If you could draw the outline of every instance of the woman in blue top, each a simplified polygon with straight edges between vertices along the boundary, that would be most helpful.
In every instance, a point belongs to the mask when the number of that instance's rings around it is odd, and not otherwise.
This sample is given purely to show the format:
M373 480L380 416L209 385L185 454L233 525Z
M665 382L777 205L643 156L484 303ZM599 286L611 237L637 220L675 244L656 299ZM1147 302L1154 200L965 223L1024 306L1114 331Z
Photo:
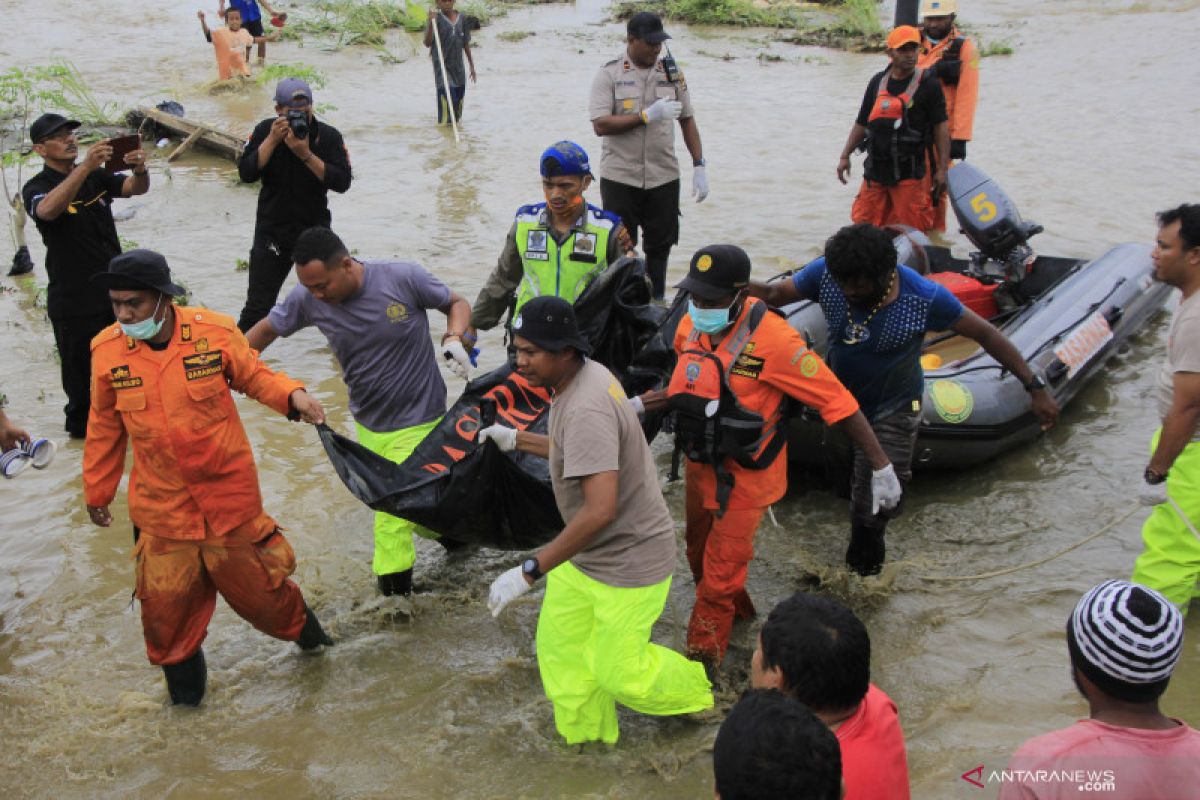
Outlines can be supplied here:
M1005 369L1016 375L1030 394L1032 410L1044 429L1053 425L1058 415L1058 406L1008 337L962 304L949 291L897 262L897 252L888 232L864 222L842 228L826 242L825 253L786 280L768 284L751 282L750 293L777 307L801 300L815 300L821 307L828 326L830 346L824 358L837 377L856 398L902 483L908 483L919 424L924 380L920 357L925 334L949 329L976 342ZM888 520L899 514L899 509L872 515L870 499L870 466L856 448L851 492L852 528L846 563L862 576L880 572L885 556L884 534Z

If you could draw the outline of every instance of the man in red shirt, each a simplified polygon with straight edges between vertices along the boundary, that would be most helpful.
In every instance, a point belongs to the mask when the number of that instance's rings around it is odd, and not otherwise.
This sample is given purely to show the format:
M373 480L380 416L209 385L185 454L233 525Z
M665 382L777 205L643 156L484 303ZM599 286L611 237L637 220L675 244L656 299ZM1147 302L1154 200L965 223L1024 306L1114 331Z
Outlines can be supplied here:
M764 624L751 663L751 678L754 688L775 688L805 703L835 734L841 747L845 800L908 800L910 796L905 744L895 703L870 681L870 638L863 623L847 608L833 599L798 592L775 607Z
M1067 622L1067 642L1074 682L1088 704L1090 716L1063 729L1030 739L1016 751L1006 771L1014 777L1002 785L999 800L1062 800L1100 796L1146 800L1170 800L1195 796L1200 780L1200 733L1180 720L1163 715L1158 705L1183 650L1183 615L1166 597L1146 586L1112 579L1093 588L1079 601ZM1084 782L1070 779L1078 773L1087 777Z

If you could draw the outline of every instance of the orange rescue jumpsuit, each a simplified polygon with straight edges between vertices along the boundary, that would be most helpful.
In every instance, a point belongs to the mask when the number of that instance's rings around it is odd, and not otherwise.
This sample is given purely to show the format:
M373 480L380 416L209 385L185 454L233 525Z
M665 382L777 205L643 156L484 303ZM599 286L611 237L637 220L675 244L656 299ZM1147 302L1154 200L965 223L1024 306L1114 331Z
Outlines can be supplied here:
M961 68L957 85L941 80L946 105L950 140L970 141L973 136L973 123L978 99L980 55L972 40L962 35L956 27L952 27L948 35L934 45L922 34L917 66L925 70L940 61L953 42L960 37L964 39L959 54ZM939 203L931 208L931 230L946 231L948 198L943 197ZM932 172L927 170L924 185L925 197L929 196L932 190Z
M769 467L752 471L727 458L724 465L735 480L724 515L717 518L716 474L713 466L688 460L686 467L686 554L697 586L696 601L688 627L687 646L689 654L700 655L719 663L726 652L734 618L751 618L756 613L745 587L755 532L766 508L783 497L787 487L787 451L786 444ZM780 316L767 313L734 363L728 384L742 406L769 419L790 396L817 409L827 424L835 424L859 411L858 403L817 355L807 347L799 334ZM677 354L681 354L693 329L690 317L682 318L673 343ZM698 344L709 351L716 349L709 335L701 334ZM746 315L757 300L752 298L745 303L741 315ZM724 332L734 331L742 317Z
M165 350L155 351L145 342L126 337L115 323L92 340L92 399L84 455L85 502L91 506L108 506L115 496L125 464L127 439L132 439L134 460L129 482L129 513L140 534L135 545L136 585L149 661L158 666L188 660L203 643L218 590L237 613L267 635L295 642L305 622L305 605L299 588L287 578L295 568L294 553L274 521L264 513L253 455L230 391L230 386L283 414L289 413L291 393L304 385L263 365L231 318L202 308L174 307L174 332Z

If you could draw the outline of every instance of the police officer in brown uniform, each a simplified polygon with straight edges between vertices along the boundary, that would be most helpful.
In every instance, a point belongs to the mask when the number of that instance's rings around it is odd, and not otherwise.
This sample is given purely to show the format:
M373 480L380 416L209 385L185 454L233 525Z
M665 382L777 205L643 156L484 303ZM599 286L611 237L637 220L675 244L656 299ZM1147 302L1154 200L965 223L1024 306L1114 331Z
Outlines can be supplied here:
M693 163L693 194L700 203L709 193L701 142L686 82L670 55L660 59L664 41L669 38L658 15L641 11L629 18L627 48L621 56L602 66L593 83L589 103L589 113L595 133L602 138L601 177L600 184L603 208L620 216L636 245L639 226L643 236L643 248L656 299L665 297L665 272L670 249L678 240L680 172L674 149L673 120L677 120Z

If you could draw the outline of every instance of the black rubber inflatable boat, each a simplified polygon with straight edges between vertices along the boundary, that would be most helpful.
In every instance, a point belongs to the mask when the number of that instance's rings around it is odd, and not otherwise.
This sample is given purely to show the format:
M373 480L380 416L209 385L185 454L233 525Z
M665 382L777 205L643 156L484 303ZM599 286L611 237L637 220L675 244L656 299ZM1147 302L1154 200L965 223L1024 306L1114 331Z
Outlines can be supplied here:
M1167 302L1171 288L1153 280L1149 245L1129 243L1118 245L1092 261L1035 255L1027 241L1043 227L1024 220L1000 186L965 161L948 171L950 201L963 231L978 250L965 260L955 259L946 248L928 246L923 236L914 232L900 250L902 260L952 291L966 305L1001 329L1044 381L1061 408L1067 405L1087 382L1092 380L1124 342L1142 330ZM951 333L929 337L921 355L925 373L923 416L914 465L916 469L962 468L981 463L1038 436L1040 428L1029 409L1028 396L1019 381L974 343ZM823 427L815 413L805 409L793 415L789 451L792 461L814 465L828 464ZM806 336L813 348L822 353L827 345L826 323L818 305L807 301L783 308L792 326Z

